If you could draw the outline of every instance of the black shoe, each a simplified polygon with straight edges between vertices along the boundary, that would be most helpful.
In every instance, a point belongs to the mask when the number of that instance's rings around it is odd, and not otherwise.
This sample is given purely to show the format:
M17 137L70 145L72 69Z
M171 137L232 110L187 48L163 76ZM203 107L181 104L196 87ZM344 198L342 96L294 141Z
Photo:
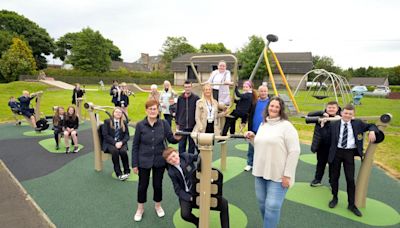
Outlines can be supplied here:
M321 186L322 185L320 180L314 179L310 184L310 186L314 187Z
M65 152L67 155L70 151L69 152L69 147L66 147L66 152Z
M56 150L59 150L59 145L56 145Z
M338 199L339 198L335 197L329 202L329 208L333 208L336 207L336 206L338 202Z
M349 210L355 214L356 216L361 217L362 217L362 214L359 210L355 205L351 205L353 206L348 206L348 210Z

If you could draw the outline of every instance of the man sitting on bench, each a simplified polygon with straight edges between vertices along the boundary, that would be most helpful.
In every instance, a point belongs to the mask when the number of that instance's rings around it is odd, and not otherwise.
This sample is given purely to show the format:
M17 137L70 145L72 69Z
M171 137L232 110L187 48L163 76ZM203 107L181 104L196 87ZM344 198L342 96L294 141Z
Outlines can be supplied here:
M199 225L199 218L192 214L192 208L199 208L196 204L195 193L195 181L192 179L194 175L193 174L196 170L193 163L197 160L198 155L195 155L187 153L183 153L179 154L174 148L168 147L163 152L163 156L168 164L168 173L173 183L174 188L175 192L179 199L180 206L181 212L181 216L184 220L192 223L198 227ZM229 220L228 201L221 196L218 202L217 210L220 211L221 228L225 228L229 227Z

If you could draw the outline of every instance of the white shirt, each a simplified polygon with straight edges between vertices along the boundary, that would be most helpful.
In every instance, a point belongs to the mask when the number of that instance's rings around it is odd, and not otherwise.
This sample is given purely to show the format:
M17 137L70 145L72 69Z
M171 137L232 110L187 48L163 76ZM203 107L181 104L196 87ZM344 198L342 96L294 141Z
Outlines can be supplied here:
M218 71L220 70L216 70L212 72L209 79L208 78L208 82L213 83L218 83L231 82L231 74L229 70L227 70L221 73L221 72ZM213 85L212 88L218 90L220 89L220 85Z
M337 147L339 148L346 149L352 149L356 148L355 140L351 123L351 121L347 122L347 127L348 131L347 138L347 146L346 148L342 148L341 144L343 140L344 123L346 123L342 118L341 122L339 135L339 139Z
M188 192L189 192L189 189L186 182L185 176L184 176L182 168L181 169L180 165L174 165L174 167L178 169L181 174L185 184L185 191Z

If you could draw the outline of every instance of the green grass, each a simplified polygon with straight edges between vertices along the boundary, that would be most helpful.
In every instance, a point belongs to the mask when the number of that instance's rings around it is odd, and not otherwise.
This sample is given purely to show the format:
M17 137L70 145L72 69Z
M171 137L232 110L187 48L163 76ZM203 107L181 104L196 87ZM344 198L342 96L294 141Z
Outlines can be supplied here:
M384 113L391 113L393 117L391 124L386 130L386 139L378 148L375 158L375 160L392 170L400 177L400 156L397 149L400 148L400 101L373 97L365 97L361 99L362 105L356 106L356 116L379 116ZM14 83L0 84L0 102L5 105L0 106L0 122L13 121L13 116L7 104L9 96L19 97L25 89L31 92L42 90L45 92L42 97L41 112L45 115L53 115L52 106L61 106L68 107L71 103L72 91L63 90L45 85L40 83L28 82L12 82ZM129 117L132 121L137 121L145 118L144 103L147 99L148 93L135 93L136 97L130 96L130 103L128 111ZM322 110L326 102L333 99L317 100L305 92L301 92L295 97L302 113L305 114L310 111ZM111 85L105 85L106 91L87 91L86 96L86 102L93 102L94 104L112 106L111 100L108 89ZM314 126L305 124L304 119L299 117L290 117L290 119L298 130L301 141L310 143ZM97 89L99 85L87 85L86 88ZM83 110L82 116L88 118L86 110ZM101 113L101 120L107 116L103 113ZM182 91L180 87L175 88L176 91ZM239 121L237 121L237 129L239 129Z

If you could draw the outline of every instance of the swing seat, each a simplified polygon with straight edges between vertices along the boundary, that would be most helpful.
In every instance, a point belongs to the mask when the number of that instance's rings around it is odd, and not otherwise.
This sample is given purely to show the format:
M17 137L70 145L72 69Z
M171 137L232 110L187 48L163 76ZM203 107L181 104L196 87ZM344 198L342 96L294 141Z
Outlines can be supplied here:
M326 98L330 96L322 95L313 95L313 97L319 100L325 99Z

